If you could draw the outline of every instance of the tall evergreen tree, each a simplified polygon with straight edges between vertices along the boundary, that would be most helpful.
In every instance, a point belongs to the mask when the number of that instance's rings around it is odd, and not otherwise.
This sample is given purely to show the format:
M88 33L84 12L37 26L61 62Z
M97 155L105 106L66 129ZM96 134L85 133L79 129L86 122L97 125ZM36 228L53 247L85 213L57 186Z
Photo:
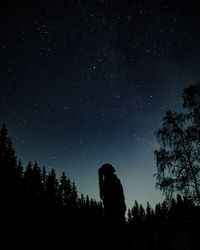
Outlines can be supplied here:
M161 205L159 202L157 205L156 203L155 210L155 219L158 223L159 222L163 220L162 209Z
M63 205L66 210L67 208L70 204L70 200L72 189L71 181L70 180L65 174L65 172L63 172L61 178L60 177L59 188L59 194L61 198L62 202Z
M168 202L167 201L163 201L161 205L162 211L162 218L163 220L167 220L169 215L169 211Z
M58 188L58 181L56 177L56 173L54 169L52 169L48 174L46 179L45 186L45 194L47 205L51 207L48 208L52 209L55 209L58 205L59 201Z
M137 203L136 199L133 207L131 211L132 215L132 221L135 225L136 224L140 223L140 214L138 202Z
M17 166L16 169L16 178L18 182L18 187L20 188L22 183L23 177L23 166L21 160L18 160Z
M132 223L132 213L130 208L129 207L127 214L128 219L127 217L128 226L129 225L133 224Z
M44 186L46 181L47 175L46 169L44 166L42 169L41 176L41 180L43 184Z
M72 185L71 193L70 200L71 206L75 209L77 209L78 205L78 194L76 186L74 181L73 180Z
M154 213L154 212L149 202L147 202L146 213L145 221L148 223L151 223L153 221Z
M1 186L0 190L1 194L1 200L2 208L7 212L8 210L15 211L16 204L18 203L19 181L20 175L19 177L19 173L17 170L17 157L16 157L14 148L11 140L8 136L8 134L5 123L4 125L3 123L1 130L0 131L0 157L1 179Z
M2 175L5 176L8 181L6 181L7 183L7 185L9 181L10 186L11 185L15 185L16 181L16 173L17 159L15 155L15 151L11 140L8 136L8 134L5 123L4 125L3 123L1 130L0 131L0 163Z
M140 222L144 222L145 218L145 211L141 203L139 207L139 212Z
M173 220L177 219L178 215L177 210L177 206L175 198L172 198L170 202L169 213L169 219Z

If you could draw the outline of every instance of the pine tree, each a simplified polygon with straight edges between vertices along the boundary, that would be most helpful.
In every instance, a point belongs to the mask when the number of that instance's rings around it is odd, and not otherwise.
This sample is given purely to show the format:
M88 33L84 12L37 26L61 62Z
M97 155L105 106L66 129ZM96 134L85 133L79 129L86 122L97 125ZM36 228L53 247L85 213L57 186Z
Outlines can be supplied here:
M145 211L142 205L143 204L140 204L139 209L139 211L140 223L144 222L145 218Z
M17 157L16 157L14 148L11 140L8 136L8 132L4 123L0 131L0 159L1 177L2 175L1 182L0 194L1 196L1 207L2 209L6 214L13 215L18 211L19 198L20 180L21 176L19 174L17 167Z
M31 192L32 178L32 163L30 162L28 162L27 167L25 169L23 176L23 190L27 192L27 193Z
M52 169L48 174L46 178L45 187L45 193L44 191L45 199L45 205L50 213L52 212L56 212L57 209L61 206L62 202L60 199L59 195L58 186L58 181L56 177L56 173L54 169Z
M59 194L61 198L64 209L65 208L66 210L69 205L70 203L70 198L72 190L71 182L69 178L67 178L66 174L65 176L65 172L63 172L61 178L60 177L59 188Z
M23 176L22 187L23 203L23 207L26 211L32 207L33 205L33 200L32 195L33 197L32 180L32 174L33 170L32 167L33 167L31 162L28 162L28 163L25 169Z
M18 187L20 188L22 183L23 177L23 166L21 160L18 160L16 171L16 178L18 182Z
M176 203L177 209L177 214L179 219L183 219L184 217L184 215L185 211L183 210L185 210L184 205L183 199L182 198L180 194L178 194L177 197L177 205Z
M58 181L56 177L56 173L54 169L53 169L48 173L45 184L46 190L47 195L50 197L55 197L57 196L58 186Z
M83 194L81 192L81 196L78 200L79 207L80 209L84 209L85 205L85 198Z
M169 213L169 219L174 220L176 219L178 214L177 213L177 206L176 202L174 198L172 198L170 202Z
M39 166L38 165L37 161L36 160L33 166L32 175L32 185L33 201L33 206L36 206L34 207L39 208L41 205L41 201L43 189L43 185L42 181L41 170Z
M132 220L134 224L139 224L140 223L140 219L139 206L137 201L135 200L134 206L133 207L131 211L132 215Z
M46 181L47 176L46 169L44 166L42 169L41 178L41 180L42 182L44 186Z
M146 214L145 220L147 223L151 223L153 220L154 212L152 208L151 207L150 203L148 202L147 201Z
M158 203L157 205L156 203L155 210L155 220L158 222L162 221L163 217L162 219L162 208L160 203Z
M9 195L10 197L12 193L16 187L16 175L17 159L15 155L15 151L11 140L8 136L8 134L5 123L4 125L3 123L2 129L0 131L0 164L2 175L3 176L5 177L6 175L6 181L4 184L4 177L1 182L1 184L4 186L1 188L6 187L6 190L10 193Z
M128 219L127 217L128 223L128 225L132 225L132 213L130 209L128 209L128 214L127 212Z
M70 202L73 208L77 208L78 206L78 195L76 186L74 181L72 182L72 186L71 193Z
M162 212L162 218L163 220L167 220L169 215L168 201L167 203L167 201L163 201L161 206Z

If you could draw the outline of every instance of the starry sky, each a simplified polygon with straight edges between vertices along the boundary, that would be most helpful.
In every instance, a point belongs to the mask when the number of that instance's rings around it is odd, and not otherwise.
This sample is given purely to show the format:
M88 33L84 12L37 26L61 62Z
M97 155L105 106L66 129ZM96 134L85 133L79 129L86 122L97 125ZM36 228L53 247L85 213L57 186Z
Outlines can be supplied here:
M98 168L105 162L113 164L124 188L127 207L132 207L135 200L145 205L148 200L152 206L163 199L161 191L155 189L155 179L153 175L156 171L156 164L153 151L158 147L155 137L155 131L161 126L162 118L167 110L181 111L183 88L197 81L200 77L200 2L196 0L185 1L155 0L149 1L107 0L55 0L31 1L19 0L11 1L0 1L0 121L6 123L9 134L13 141L17 155L22 161L25 167L28 162L37 160L40 166L46 166L47 170L55 168L58 177L64 170L69 178L75 181L79 193L87 194L92 198L99 200L98 178Z

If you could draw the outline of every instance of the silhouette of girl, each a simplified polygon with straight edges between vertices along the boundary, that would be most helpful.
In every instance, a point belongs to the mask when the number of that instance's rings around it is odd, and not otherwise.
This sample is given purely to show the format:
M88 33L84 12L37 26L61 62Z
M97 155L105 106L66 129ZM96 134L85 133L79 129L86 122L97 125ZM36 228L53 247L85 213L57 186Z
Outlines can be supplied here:
M123 225L125 222L125 214L126 210L125 199L123 191L123 188L120 181L115 173L115 169L114 168L111 164L106 163L102 165L102 166L99 170L99 178L100 198L102 199L104 207L104 212L106 220L114 225Z

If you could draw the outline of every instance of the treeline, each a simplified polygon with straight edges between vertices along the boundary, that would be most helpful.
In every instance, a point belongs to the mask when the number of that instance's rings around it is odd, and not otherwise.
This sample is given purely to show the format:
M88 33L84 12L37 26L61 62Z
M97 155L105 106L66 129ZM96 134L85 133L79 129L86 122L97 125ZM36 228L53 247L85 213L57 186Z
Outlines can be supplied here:
M135 200L135 202L132 208L133 209L128 209L128 217L127 221L128 225L132 227L149 225L158 223L169 222L178 222L187 220L190 221L194 221L195 219L199 219L200 208L190 199L186 198L188 197L182 197L179 193L176 198L177 199L173 198L169 200L165 200L161 203L157 203L153 209L148 201L147 204L145 208Z
M11 140L8 136L8 132L4 123L0 131L0 145L1 201L1 207L2 208L1 218L4 223L4 227L9 229L9 235L12 231L12 236L20 232L20 236L37 240L46 244L46 237L51 238L51 242L58 244L61 236L71 242L73 238L73 244L80 246L80 240L75 241L75 236L80 239L88 234L92 235L94 229L96 234L101 228L103 216L103 208L102 203L82 194L78 197L78 192L75 183L63 172L60 178L57 178L56 173L54 169L48 172L45 167L40 167L37 162L33 163L29 162L27 166L23 166L21 161L17 157Z
M102 203L83 195L82 193L79 199L75 183L71 181L69 177L63 172L60 178L56 177L55 169L51 169L51 171L47 172L45 167L39 167L37 161L33 165L30 161L25 168L22 165L21 160L17 160L11 139L9 138L5 124L4 124L0 132L0 157L1 171L6 182L4 188L4 196L8 198L7 204L14 204L16 208L22 206L23 210L27 209L33 209L35 210L48 208L48 210L60 209L63 211L71 212L80 209L87 213L87 212L103 216L103 210Z

